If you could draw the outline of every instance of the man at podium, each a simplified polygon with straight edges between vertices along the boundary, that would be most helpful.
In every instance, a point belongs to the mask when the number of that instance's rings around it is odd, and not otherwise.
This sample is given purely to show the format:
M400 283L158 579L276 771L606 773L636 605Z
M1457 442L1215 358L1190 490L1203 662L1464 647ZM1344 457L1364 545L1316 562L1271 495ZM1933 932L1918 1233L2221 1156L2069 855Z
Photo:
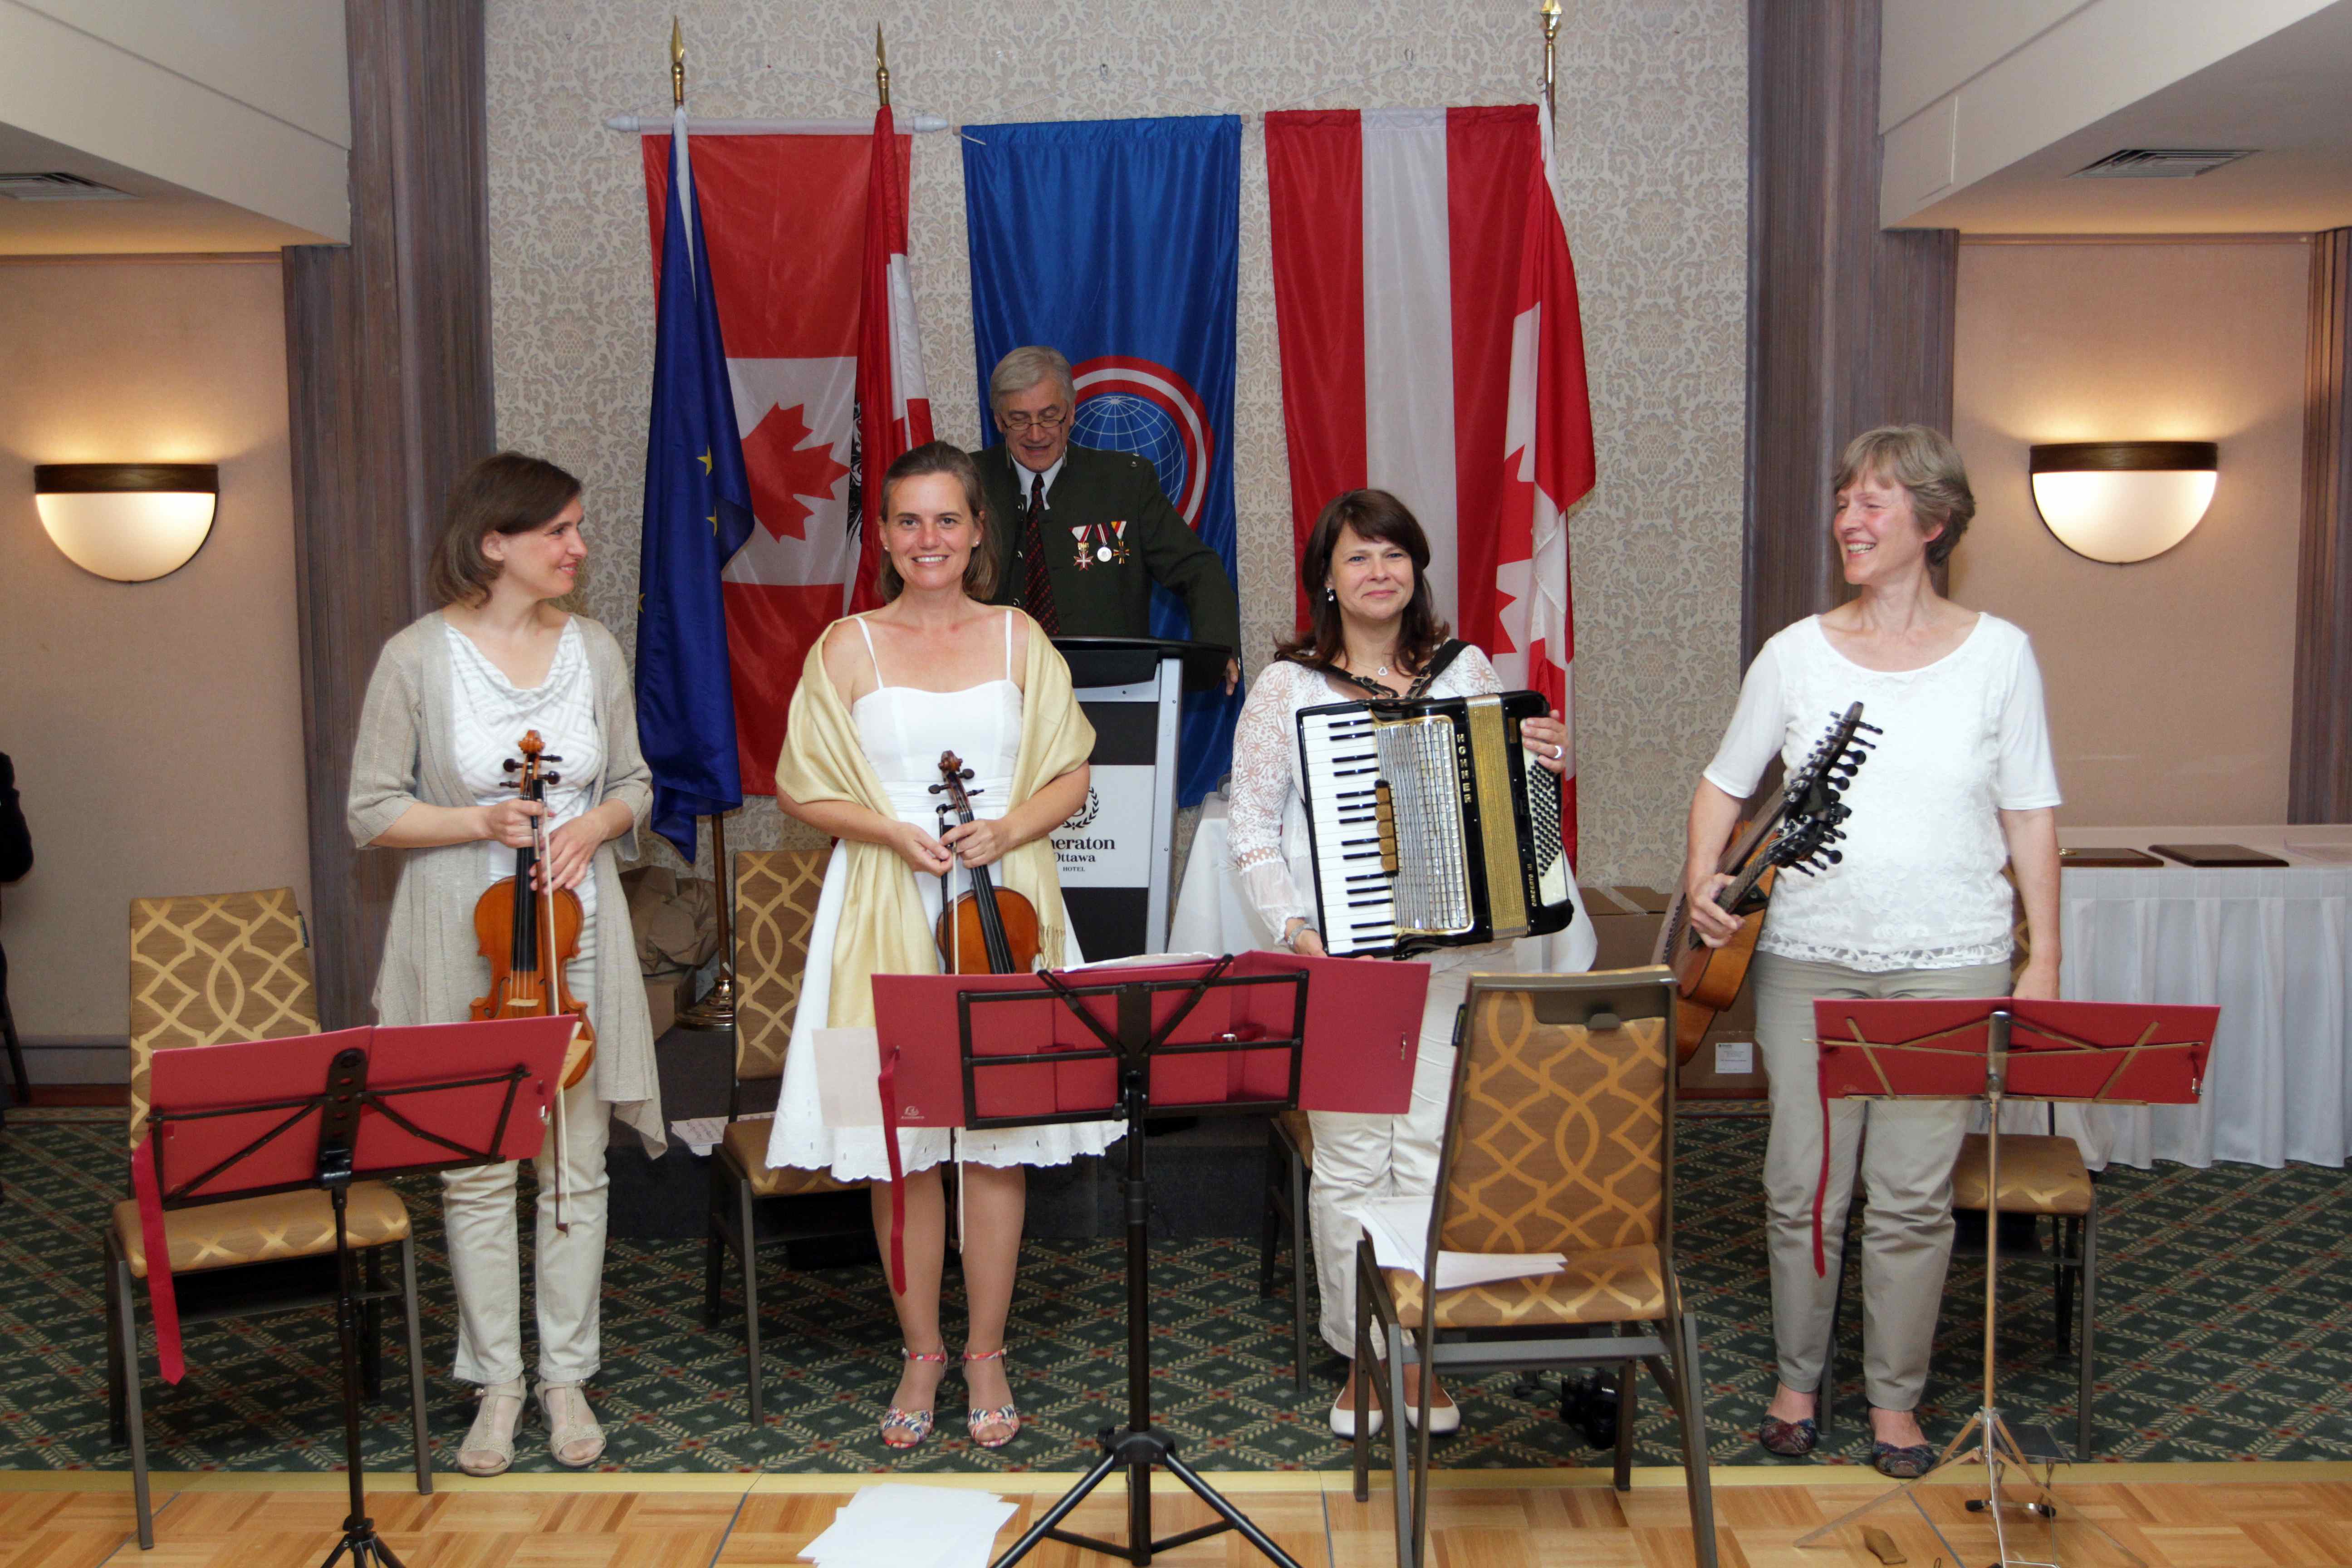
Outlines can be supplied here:
M1171 507L1150 462L1130 454L1075 446L1070 439L1076 399L1066 357L1049 346L1024 346L1011 351L996 364L990 384L992 411L1003 440L974 455L982 479L988 520L983 544L995 556L995 603L1022 606L1053 636L1150 637L1150 589L1156 582L1181 597L1190 613L1192 640L1237 650L1240 640L1237 592L1221 560ZM1226 690L1232 690L1241 673L1237 655L1226 664Z

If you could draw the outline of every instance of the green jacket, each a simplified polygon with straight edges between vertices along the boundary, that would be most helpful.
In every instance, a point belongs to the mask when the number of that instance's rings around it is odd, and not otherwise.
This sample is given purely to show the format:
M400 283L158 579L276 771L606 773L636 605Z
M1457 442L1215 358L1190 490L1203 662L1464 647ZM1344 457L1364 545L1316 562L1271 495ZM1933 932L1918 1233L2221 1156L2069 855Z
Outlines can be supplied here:
M1193 640L1239 650L1240 634L1237 592L1218 554L1200 540L1166 499L1151 464L1131 454L1067 446L1064 465L1049 490L1041 529L1060 632L1072 637L1150 637L1150 586L1155 581L1174 592L1189 608ZM1028 564L1016 554L1027 516L1025 492L1017 489L1013 460L1003 444L974 453L987 504L986 546L993 552L997 573L994 603L1021 605ZM1121 543L1118 522L1125 521L1126 561L1096 559L1097 545ZM1086 529L1087 565L1081 569L1073 529Z

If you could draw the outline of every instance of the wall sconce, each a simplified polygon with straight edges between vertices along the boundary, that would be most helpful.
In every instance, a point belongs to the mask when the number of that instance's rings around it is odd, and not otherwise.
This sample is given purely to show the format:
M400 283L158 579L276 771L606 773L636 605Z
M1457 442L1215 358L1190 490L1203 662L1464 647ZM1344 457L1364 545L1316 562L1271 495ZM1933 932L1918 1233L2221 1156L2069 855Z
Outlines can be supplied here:
M2107 563L2128 563L2149 559L2176 546L2196 527L2209 507L2217 484L2218 446L2210 442L2166 441L2158 442L2094 442L2038 445L2030 447L2031 483L2036 510L2049 530L2066 548L2085 558Z
M37 465L34 472L37 511L52 542L73 563L99 576L123 583L146 582L168 575L185 564L205 542L215 519L219 471L215 464L96 464Z

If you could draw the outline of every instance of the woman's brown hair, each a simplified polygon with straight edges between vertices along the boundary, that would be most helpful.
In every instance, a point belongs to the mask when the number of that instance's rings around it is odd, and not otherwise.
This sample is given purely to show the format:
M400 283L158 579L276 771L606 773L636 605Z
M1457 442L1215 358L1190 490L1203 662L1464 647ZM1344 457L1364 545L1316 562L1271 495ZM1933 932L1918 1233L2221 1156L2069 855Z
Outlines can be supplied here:
M963 589L969 598L985 604L995 589L995 563L987 538L984 500L979 470L969 453L946 441L933 441L909 449L890 464L882 479L877 528L887 528L893 488L901 480L922 476L949 475L960 481L975 530L971 552L963 577ZM879 552L877 585L885 603L896 600L905 585L886 548Z
M512 537L544 526L583 492L579 479L552 463L513 451L504 451L477 461L451 489L444 532L428 568L428 588L438 605L476 605L485 600L501 568L482 551L482 541L492 532Z
M1413 567L1413 592L1402 613L1396 655L1402 668L1418 671L1450 635L1450 626L1436 615L1427 574L1431 552L1422 526L1402 501L1389 491L1367 489L1347 492L1328 504L1318 518L1301 556L1298 579L1307 591L1310 610L1310 624L1305 635L1277 646L1275 657L1324 668L1334 667L1343 649L1340 611L1327 584L1342 530L1350 529L1363 541L1391 543L1408 553Z

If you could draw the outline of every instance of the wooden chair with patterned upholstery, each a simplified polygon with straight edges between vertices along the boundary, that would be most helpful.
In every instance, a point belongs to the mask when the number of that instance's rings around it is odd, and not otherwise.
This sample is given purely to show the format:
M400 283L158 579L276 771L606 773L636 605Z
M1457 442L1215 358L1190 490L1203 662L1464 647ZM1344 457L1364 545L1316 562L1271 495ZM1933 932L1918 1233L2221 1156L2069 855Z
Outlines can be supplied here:
M871 1246L871 1218L864 1198L849 1204L840 1194L862 1193L866 1184L843 1184L824 1172L771 1166L765 1158L772 1122L764 1117L746 1119L746 1085L781 1084L800 994L810 938L829 852L819 848L740 852L736 855L732 964L737 994L729 1120L711 1163L711 1192L706 1263L705 1323L719 1321L724 1260L730 1253L739 1264L744 1308L750 1423L756 1428L762 1421L762 1382L756 1263L761 1246L782 1244L791 1268L793 1246L852 1236Z
M130 908L130 1145L135 1150L145 1131L153 1053L176 1047L308 1035L318 1028L307 931L291 888L250 892L134 900ZM182 1323L332 1306L337 1299L334 1221L331 1198L322 1189L167 1209L164 1227ZM360 1181L348 1188L347 1240L366 1262L362 1363L371 1397L381 1394L382 1302L397 1296L404 1316L416 1483L420 1494L432 1491L414 1249L408 1212L399 1194L383 1181ZM110 1419L113 1440L131 1448L140 1545L152 1544L135 1308L149 1263L134 1201L115 1204L105 1240ZM396 1248L401 1282L396 1291L383 1286L382 1257Z
M1308 1113L1295 1108L1279 1113L1268 1122L1265 1175L1265 1207L1259 1263L1260 1299L1271 1299L1277 1256L1286 1236L1290 1251L1295 1383L1301 1396L1307 1392L1307 1280L1308 1274L1307 1194L1316 1148Z
M1570 975L1478 974L1471 979L1459 1030L1452 1095L1422 1270L1380 1268L1369 1240L1360 1243L1355 1406L1363 1411L1374 1369L1374 1324L1384 1342L1384 1407L1405 1411L1404 1367L1422 1364L1416 1426L1390 1418L1400 1568L1422 1568L1426 1544L1431 1394L1435 1374L1642 1363L1651 1370L1678 1415L1696 1563L1716 1568L1717 1555L1696 1320L1686 1311L1672 1262L1675 981L1665 966ZM1442 1253L1503 1254L1561 1253L1561 1271L1455 1289L1426 1289ZM1370 1421L1357 1422L1353 1495L1369 1500ZM1615 1478L1620 1491L1631 1487L1632 1420L1621 1419Z

